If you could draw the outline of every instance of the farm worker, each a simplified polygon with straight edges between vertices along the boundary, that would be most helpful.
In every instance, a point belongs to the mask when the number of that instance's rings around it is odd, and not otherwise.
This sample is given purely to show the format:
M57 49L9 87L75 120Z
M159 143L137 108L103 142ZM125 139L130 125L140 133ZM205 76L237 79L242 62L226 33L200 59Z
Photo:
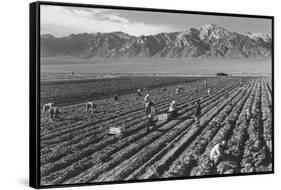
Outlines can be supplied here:
M207 82L205 79L204 84L205 88L207 88L208 87Z
M223 140L223 141L217 144L211 149L210 154L210 160L215 164L217 164L222 158L223 160L224 155L224 151L226 148L227 144L225 140Z
M195 112L195 118L197 126L199 126L200 123L201 109L200 101L198 100L197 99L196 103L195 107L196 105Z
M50 110L50 118L53 119L54 113L54 109L52 107Z
M50 119L57 118L59 117L59 109L56 107L52 107L50 110Z
M150 102L151 101L150 98L149 94L146 94L145 98L144 99L144 103Z
M198 93L198 89L196 88L195 87L195 92Z
M156 109L154 104L151 100L149 94L146 94L145 98L144 99L145 109L145 113L146 115L151 114L152 110L153 107L156 111Z
M169 108L168 112L169 116L169 118L172 117L170 118L176 117L177 113L176 106L176 102L177 101L173 100L170 105Z
M52 108L53 104L54 103L46 103L48 104L44 104L43 107L43 113L45 117L46 112Z
M114 95L114 100L117 101L118 101L119 98L117 94Z
M210 97L211 94L211 88L208 88L207 92Z
M242 82L239 82L239 86L242 87Z
M151 129L152 128L154 127L154 122L152 114L150 114L152 113L148 114L148 124L146 126L146 130L148 133Z
M137 92L138 96L142 96L141 91L141 89L138 89Z
M60 112L58 108L55 108L55 113L54 114L56 119L60 118L59 117Z
M91 110L92 113L94 113L94 108L95 110L96 106L94 102L87 102L86 105L86 111L87 113Z
M146 115L151 114L152 114L152 109L153 107L156 113L156 109L154 103L151 101L145 104L145 113Z

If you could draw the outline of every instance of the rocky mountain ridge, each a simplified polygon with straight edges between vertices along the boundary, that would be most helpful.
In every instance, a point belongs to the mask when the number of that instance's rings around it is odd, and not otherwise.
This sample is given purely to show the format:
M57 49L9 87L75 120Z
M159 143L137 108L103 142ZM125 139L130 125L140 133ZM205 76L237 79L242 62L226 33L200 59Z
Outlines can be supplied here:
M57 38L50 34L45 34L41 35L41 57L64 57L62 56L81 58L100 58L102 59L118 57L157 57L161 58L190 57L218 57L235 59L257 57L270 57L272 53L272 40L268 35L257 33L249 33L241 34L227 30L214 24L209 24L199 28L201 29L191 28L180 32L160 33L153 35L142 36L136 37L122 32L100 33L92 33L72 34L68 36L60 38Z

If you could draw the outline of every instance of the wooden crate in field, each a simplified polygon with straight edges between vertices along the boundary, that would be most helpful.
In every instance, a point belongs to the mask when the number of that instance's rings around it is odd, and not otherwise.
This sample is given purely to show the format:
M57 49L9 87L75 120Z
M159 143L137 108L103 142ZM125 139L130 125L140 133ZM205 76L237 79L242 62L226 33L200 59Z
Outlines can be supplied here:
M160 121L164 121L168 120L168 114L161 114L159 115L158 116L158 120Z
M109 134L117 135L121 135L124 131L125 130L121 127L110 127L109 130Z

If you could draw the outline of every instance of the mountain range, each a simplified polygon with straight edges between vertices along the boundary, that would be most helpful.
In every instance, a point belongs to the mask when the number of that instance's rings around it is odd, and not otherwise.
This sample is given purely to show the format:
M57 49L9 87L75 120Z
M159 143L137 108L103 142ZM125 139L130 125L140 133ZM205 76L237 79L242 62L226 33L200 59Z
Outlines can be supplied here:
M122 32L100 33L88 33L74 34L64 37L58 38L50 34L45 34L41 35L41 57L61 57L92 58L100 58L102 59L120 57L158 57L162 58L189 57L217 57L234 59L258 57L270 57L272 53L272 39L267 35L259 33L252 33L248 32L244 34L240 34L235 32L230 31L214 24L208 24L201 27L200 29L192 28L180 32L160 33L153 35L133 36Z

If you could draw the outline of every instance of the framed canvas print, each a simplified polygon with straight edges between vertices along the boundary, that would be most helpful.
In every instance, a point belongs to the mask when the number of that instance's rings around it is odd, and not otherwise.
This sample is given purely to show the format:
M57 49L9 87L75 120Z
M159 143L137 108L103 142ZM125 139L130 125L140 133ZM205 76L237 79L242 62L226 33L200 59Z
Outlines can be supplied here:
M273 76L274 64L274 18L269 16L154 9L51 2L35 2L30 4L30 186L36 188L137 182L260 174L274 173L274 128L273 124L274 86Z

